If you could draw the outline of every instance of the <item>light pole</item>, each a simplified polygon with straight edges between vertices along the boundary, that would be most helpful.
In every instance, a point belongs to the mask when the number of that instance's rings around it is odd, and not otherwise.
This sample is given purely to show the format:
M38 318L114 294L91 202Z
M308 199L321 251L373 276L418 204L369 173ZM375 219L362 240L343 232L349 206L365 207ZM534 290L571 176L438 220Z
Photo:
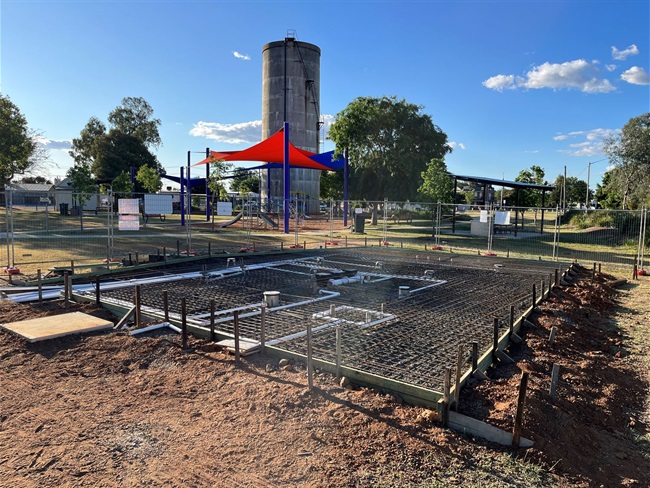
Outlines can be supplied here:
M593 162L589 162L588 165L587 187L586 193L585 208L587 209L589 206L589 199L590 179L590 169L591 165L605 160L608 160L608 158L603 158L603 159Z

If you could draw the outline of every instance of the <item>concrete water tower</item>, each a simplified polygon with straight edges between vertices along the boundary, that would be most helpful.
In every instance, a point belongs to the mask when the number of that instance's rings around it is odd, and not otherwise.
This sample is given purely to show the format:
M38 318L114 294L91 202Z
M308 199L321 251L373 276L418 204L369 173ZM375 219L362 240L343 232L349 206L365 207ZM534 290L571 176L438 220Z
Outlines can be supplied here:
M285 120L289 123L290 140L296 147L318 153L320 144L320 109L319 105L320 93L320 48L313 44L297 41L294 35L288 34L284 40L271 42L263 46L262 115L262 139L267 138L282 128ZM291 192L303 192L310 196L310 212L317 212L319 207L320 185L320 171L308 169L290 169ZM278 197L275 201L281 201L283 197L284 185L282 169L273 169L269 172L262 171L261 193L263 198L272 197ZM267 176L270 172L270 186Z

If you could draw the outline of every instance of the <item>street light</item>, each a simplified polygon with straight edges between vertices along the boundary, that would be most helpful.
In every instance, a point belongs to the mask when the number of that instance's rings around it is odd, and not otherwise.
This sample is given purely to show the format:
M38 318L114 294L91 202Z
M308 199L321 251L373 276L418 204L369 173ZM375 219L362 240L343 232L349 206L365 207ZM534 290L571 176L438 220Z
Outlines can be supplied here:
M591 165L605 160L608 160L608 158L604 158L602 159L594 162L590 162L589 161L588 166L587 188L586 193L585 208L587 209L589 206L589 197L590 177L590 169Z

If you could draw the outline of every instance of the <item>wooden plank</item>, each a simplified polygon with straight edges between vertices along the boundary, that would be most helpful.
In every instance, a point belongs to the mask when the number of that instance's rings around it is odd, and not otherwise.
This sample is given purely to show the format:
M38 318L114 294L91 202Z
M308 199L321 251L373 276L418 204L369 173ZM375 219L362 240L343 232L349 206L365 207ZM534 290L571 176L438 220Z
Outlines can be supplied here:
M513 434L479 420L475 419L453 411L449 411L449 427L459 432L483 438L496 443L507 446L512 446ZM531 440L521 437L519 443L519 447L530 447L534 444Z
M73 312L71 313L63 314L9 323L1 324L0 327L32 342L42 341L73 334L84 333L101 330L112 329L113 323L109 321L90 315L79 312Z

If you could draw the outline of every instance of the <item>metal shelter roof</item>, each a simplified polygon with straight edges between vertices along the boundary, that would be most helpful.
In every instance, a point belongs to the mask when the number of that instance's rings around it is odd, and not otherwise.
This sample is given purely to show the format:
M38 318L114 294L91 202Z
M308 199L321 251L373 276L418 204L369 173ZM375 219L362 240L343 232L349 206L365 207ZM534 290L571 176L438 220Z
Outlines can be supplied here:
M473 176L459 175L450 174L451 177L459 180L483 184L487 184L506 187L516 189L534 189L547 191L555 189L555 186L521 182L496 179Z

